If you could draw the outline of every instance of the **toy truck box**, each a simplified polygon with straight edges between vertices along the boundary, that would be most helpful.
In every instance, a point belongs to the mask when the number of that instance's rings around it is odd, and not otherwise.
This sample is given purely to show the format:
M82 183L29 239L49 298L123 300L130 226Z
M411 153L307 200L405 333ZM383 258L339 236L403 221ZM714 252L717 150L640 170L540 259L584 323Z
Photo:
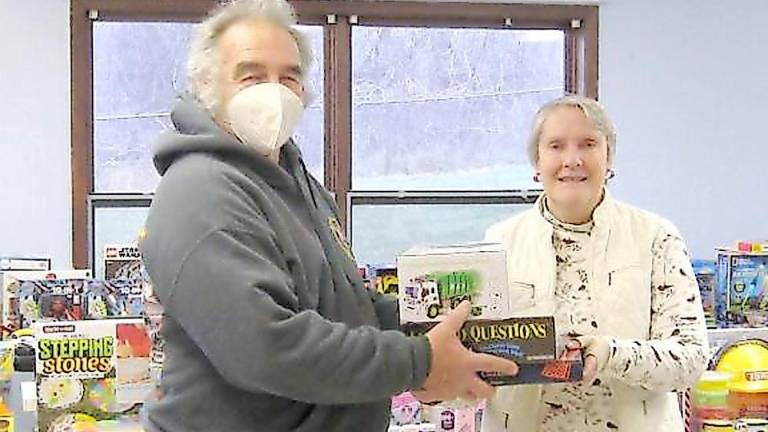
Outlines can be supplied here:
M399 312L401 323L439 321L464 300L472 302L472 319L501 319L512 315L507 292L508 281L506 267L506 254L501 244L492 243L471 243L469 244L410 249L397 258Z

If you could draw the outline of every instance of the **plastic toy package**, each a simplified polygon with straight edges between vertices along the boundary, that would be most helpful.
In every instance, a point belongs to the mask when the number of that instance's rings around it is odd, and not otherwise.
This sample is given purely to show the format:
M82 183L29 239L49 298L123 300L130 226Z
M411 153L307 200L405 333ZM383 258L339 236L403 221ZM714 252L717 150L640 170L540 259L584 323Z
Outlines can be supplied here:
M400 426L410 424L417 424L421 422L423 414L421 404L411 393L407 392L393 397L391 403L390 424Z
M2 283L3 301L2 320L6 330L11 332L21 328L27 328L40 319L55 320L71 320L83 318L82 301L82 295L85 285L91 274L89 270L69 270L67 271L10 271L4 273Z
M90 271L66 271L58 272L7 272L4 278L4 291L8 300L4 313L4 326L7 333L23 328L27 328L37 321L72 321L98 319L117 317L141 317L145 315L145 285L130 279L122 277L107 281L90 278Z
M484 404L459 400L442 402L434 405L423 405L410 393L403 393L392 398L389 432L479 432Z
M468 403L460 404L443 403L426 408L426 416L430 423L436 425L435 430L439 432L479 432L483 406Z
M377 268L370 267L373 278L375 290L380 293L387 294L398 294L399 282L397 269L394 267L388 266L386 267L375 267Z

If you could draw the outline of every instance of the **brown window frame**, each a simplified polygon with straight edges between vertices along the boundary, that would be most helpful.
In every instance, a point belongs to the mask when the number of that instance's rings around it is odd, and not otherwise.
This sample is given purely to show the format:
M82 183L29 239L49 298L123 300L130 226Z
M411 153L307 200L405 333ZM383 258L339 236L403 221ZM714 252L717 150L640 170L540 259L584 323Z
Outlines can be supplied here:
M598 98L598 7L579 5L493 4L439 2L346 0L292 0L301 24L324 24L324 103L325 115L324 162L326 187L335 194L342 225L346 226L348 195L351 191L352 163L351 157L352 111L351 78L351 25L460 27L530 29L563 29L566 35L565 62L566 91ZM74 268L89 268L89 228L88 199L93 192L93 79L92 22L96 20L111 21L151 21L190 22L201 21L217 0L71 0L71 163L72 185L72 258ZM336 23L329 23L331 15Z

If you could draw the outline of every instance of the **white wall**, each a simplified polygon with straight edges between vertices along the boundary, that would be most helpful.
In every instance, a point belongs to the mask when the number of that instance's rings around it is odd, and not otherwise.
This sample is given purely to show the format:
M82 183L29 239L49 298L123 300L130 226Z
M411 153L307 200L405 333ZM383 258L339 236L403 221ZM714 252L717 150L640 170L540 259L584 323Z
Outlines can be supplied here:
M731 243L736 239L768 238L768 147L765 142L768 119L768 28L764 25L768 10L768 0L603 0L600 12L600 97L618 126L617 175L613 188L615 195L629 202L661 214L674 222L684 234L694 257L713 257L713 247Z
M69 0L0 0L0 113L0 254L51 256L56 267L70 267L71 258L70 117Z

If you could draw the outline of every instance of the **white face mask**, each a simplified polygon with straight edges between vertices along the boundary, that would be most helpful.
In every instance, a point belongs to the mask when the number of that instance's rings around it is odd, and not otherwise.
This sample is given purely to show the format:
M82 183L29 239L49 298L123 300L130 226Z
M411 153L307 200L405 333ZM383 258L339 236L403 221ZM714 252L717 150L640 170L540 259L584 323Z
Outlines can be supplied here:
M257 150L263 155L268 156L275 154L291 136L303 113L304 107L300 98L292 91L283 85L274 83L262 83L247 87L235 94L227 106L227 113L230 125L234 134L245 144Z

